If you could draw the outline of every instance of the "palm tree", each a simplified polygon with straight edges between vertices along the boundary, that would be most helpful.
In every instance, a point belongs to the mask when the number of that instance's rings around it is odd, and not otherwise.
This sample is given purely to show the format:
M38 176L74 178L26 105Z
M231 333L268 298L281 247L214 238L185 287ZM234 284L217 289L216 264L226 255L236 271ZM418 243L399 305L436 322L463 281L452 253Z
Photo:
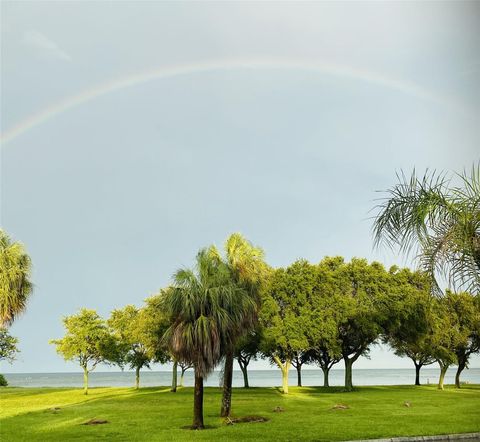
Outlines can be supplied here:
M193 364L195 375L193 429L204 429L203 412L203 380L214 368L220 361L225 351L231 344L231 336L232 324L239 322L241 318L236 315L238 301L248 303L249 298L238 295L239 288L231 282L230 272L228 268L219 257L215 248L211 247L198 252L196 259L196 266L194 270L184 269L178 270L173 277L173 284L170 290L165 291L164 306L172 321L172 325L167 329L164 338L168 343L172 353L178 361ZM248 308L244 305L240 310Z
M232 325L230 332L230 345L225 350L225 363L223 373L223 391L221 411L221 417L230 417L233 373L234 352L236 344L241 337L253 329L257 322L257 316L259 301L259 295L258 290L267 266L264 261L264 253L262 249L254 246L239 233L234 233L227 240L225 244L225 262L229 269L232 281L239 289L237 295L248 299L238 299L234 305L235 311L234 316L240 319Z
M12 324L17 316L25 311L27 302L32 292L33 286L30 281L31 267L31 262L22 244L17 242L12 242L8 235L4 231L0 229L0 327L6 327Z
M409 180L403 174L397 175L399 183L387 191L388 195L377 207L379 211L375 218L373 229L376 247L385 242L390 247L398 246L400 250L407 253L415 249L421 267L431 275L435 290L439 291L437 276L444 276L453 287L461 287L463 290L480 293L480 164L473 166L470 174L464 173L455 177L461 181L457 186L451 186L451 180L444 174L426 172L423 178L417 178L415 170Z

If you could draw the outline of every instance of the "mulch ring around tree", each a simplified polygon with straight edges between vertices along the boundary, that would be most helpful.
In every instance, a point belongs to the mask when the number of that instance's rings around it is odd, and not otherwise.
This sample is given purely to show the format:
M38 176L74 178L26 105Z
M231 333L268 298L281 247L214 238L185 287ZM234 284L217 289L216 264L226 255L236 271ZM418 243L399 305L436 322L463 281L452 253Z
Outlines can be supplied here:
M225 425L232 425L240 423L252 423L263 422L267 422L269 419L262 416L250 415L248 416L239 417L237 418L227 417L224 422Z
M80 425L96 425L105 424L109 423L109 421L100 419L90 419L89 421L85 422L82 424Z

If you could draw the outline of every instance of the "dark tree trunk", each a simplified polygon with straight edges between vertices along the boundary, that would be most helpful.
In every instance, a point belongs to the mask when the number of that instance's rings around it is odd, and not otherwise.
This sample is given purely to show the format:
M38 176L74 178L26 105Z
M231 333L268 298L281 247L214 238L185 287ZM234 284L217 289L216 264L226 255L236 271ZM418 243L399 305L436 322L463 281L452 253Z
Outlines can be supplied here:
M197 371L195 369L195 375L194 398L194 415L192 427L194 429L204 429L203 412L203 377L197 375Z
M248 377L247 364L245 363L240 362L240 359L239 361L239 365L243 375L244 384L244 388L249 388L249 382Z
M176 392L177 390L177 373L178 363L176 360L173 365L172 377L172 381L171 392Z
M324 387L329 387L329 372L330 368L322 368L323 373L324 377Z
M221 414L220 412L221 417L226 417L230 416L231 410L232 381L233 377L233 361L234 359L233 354L233 350L228 350L226 354L225 361L224 374L223 395L222 399Z
M464 363L459 363L456 373L455 378L455 384L456 388L461 388L460 381L460 377L461 373L465 368L466 364Z
M299 364L296 366L297 374L297 385L298 387L302 387L302 381L301 370L302 366L303 365Z
M352 374L352 369L353 361L347 357L344 357L345 367L345 390L348 391L352 391L353 389Z
M415 378L415 385L418 386L420 385L420 370L423 364L419 364L415 363L415 369L416 373Z

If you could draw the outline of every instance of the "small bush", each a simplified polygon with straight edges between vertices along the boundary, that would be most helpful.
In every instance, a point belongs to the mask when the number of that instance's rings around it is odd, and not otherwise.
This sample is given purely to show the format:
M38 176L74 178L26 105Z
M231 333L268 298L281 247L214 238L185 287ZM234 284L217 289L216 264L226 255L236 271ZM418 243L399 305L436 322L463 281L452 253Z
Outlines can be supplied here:
M7 380L5 378L1 373L0 376L0 387L6 387L8 384Z

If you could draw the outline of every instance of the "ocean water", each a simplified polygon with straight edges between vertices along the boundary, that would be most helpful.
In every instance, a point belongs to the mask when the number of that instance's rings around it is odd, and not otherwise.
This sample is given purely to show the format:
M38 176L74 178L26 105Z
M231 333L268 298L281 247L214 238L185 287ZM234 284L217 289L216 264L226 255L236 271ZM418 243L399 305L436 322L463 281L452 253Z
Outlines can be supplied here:
M10 386L27 387L81 387L83 383L83 373L28 373L4 374ZM375 385L408 385L414 383L415 373L413 369L353 369L353 383L358 386ZM89 375L89 385L93 387L98 386L134 386L135 374L129 371L119 372L94 372ZM281 385L281 373L279 369L270 369L266 370L249 370L249 382L251 387L273 387ZM141 371L140 380L141 386L161 386L170 385L172 373L168 371L151 371L147 369ZM303 369L302 374L302 382L304 386L323 386L323 372L318 369ZM436 384L440 372L437 368L426 367L421 370L421 384ZM462 382L480 384L480 367L463 370L462 377ZM344 369L332 369L330 373L330 386L343 386L344 378ZM213 372L206 381L206 386L220 386L220 372ZM243 376L241 371L234 371L233 378L233 387L243 387ZM447 373L445 380L445 384L453 384L456 368L452 367ZM188 370L185 375L184 386L193 386L193 370ZM289 376L289 382L292 386L297 384L297 373L295 369L291 368Z

